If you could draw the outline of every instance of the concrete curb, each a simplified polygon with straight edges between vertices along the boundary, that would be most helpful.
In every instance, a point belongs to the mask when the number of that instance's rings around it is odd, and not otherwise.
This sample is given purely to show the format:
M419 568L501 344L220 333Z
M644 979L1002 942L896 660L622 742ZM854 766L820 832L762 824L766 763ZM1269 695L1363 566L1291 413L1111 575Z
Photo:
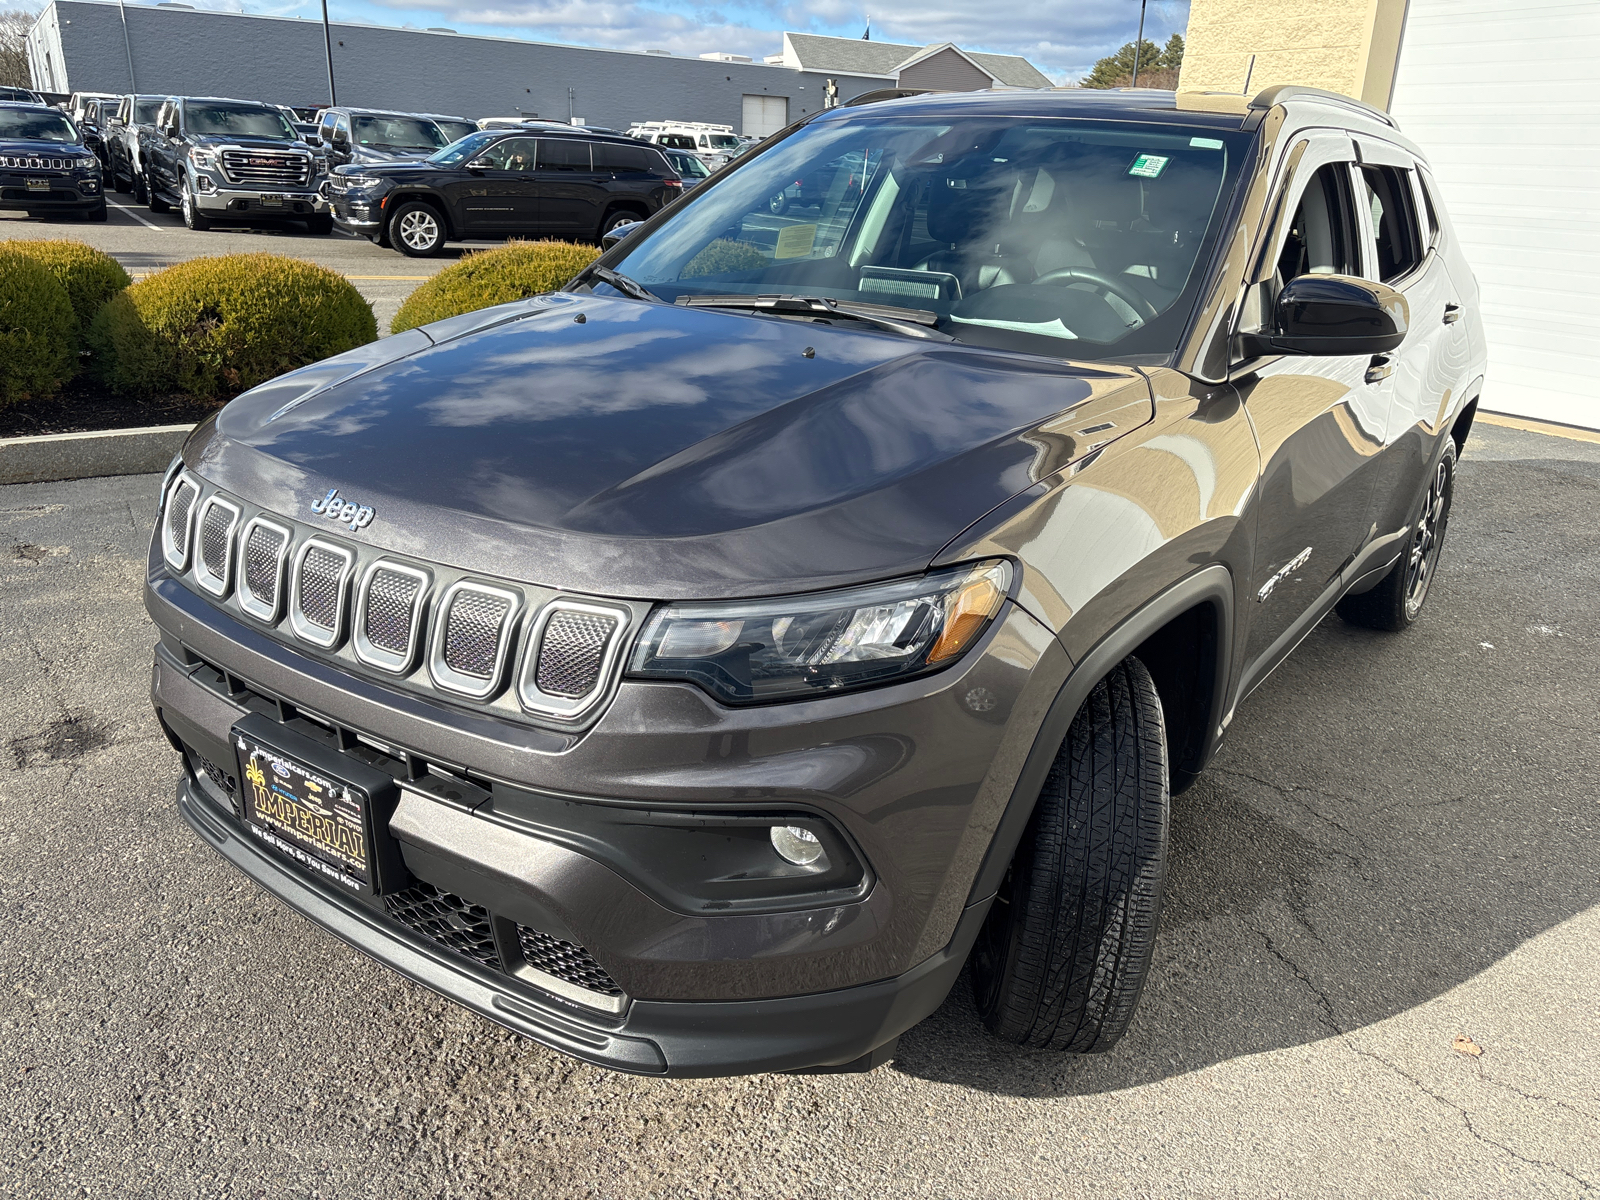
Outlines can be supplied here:
M194 427L190 425L170 425L95 432L88 432L0 439L0 485L81 479L82 478L163 472Z

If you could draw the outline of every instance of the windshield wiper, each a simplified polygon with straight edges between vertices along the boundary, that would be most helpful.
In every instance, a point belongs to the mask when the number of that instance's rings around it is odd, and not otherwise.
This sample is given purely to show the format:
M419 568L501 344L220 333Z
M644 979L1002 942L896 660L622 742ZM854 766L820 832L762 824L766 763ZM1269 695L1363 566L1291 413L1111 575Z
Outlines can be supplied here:
M675 302L680 306L744 309L852 319L907 336L926 340L953 341L957 339L934 328L940 318L935 312L816 296L731 294L699 296L680 295Z
M609 285L630 298L659 303L664 303L661 299L642 285L627 276L608 267L597 265L591 265L586 273Z

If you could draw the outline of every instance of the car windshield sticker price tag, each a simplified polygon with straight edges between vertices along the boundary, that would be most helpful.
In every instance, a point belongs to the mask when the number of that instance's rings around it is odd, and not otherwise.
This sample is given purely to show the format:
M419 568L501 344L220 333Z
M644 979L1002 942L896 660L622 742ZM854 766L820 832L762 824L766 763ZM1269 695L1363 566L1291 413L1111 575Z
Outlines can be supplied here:
M812 251L817 230L817 224L798 224L785 227L780 232L777 240L774 258L785 259L808 256Z
M1144 153L1137 156L1128 170L1127 174L1134 177L1155 179L1161 175L1169 161L1169 157Z

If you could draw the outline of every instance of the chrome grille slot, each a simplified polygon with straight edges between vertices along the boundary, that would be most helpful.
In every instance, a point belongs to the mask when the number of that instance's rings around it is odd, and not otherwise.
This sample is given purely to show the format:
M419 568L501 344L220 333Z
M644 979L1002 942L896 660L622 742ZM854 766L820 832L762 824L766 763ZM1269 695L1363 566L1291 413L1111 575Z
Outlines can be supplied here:
M625 997L624 992L584 947L521 924L517 927L518 943L526 965L515 974L567 998L619 1012Z
M273 621L278 616L283 583L283 567L290 540L289 530L259 517L247 525L242 538L242 567L239 591L240 606L247 612L263 621Z
M442 600L436 621L429 666L436 685L467 696L480 697L490 694L498 684L509 644L512 622L519 600L515 593L478 582L461 581L451 587Z
M412 663L421 625L421 612L429 581L429 574L416 568L386 560L375 563L367 570L357 601L355 644L358 657L370 665L397 672L407 670Z
M539 647L536 682L540 691L552 695L573 698L589 694L597 684L605 647L617 623L616 618L584 612L559 611L547 621Z
M323 648L330 648L337 643L342 633L349 579L355 557L351 551L313 537L301 546L293 577L290 619L295 633L308 642Z
M198 521L198 551L194 567L196 582L207 591L219 596L224 595L230 586L235 532L240 518L238 506L214 494L203 504Z
M231 183L303 187L309 179L310 156L300 151L229 148L221 152L221 164L224 175Z
M533 624L518 690L520 703L529 711L566 720L573 720L592 706L605 693L623 631L632 619L628 612L602 605L560 598L545 607Z
M169 497L166 519L163 528L163 553L168 565L179 571L187 568L195 504L200 494L199 485L185 474L180 476Z

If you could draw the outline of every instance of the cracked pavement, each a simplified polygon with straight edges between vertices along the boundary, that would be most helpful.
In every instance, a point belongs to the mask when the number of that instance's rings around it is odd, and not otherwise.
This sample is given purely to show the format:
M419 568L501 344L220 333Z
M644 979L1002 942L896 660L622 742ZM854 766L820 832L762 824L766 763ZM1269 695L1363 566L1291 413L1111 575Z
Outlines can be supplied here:
M156 480L137 478L0 488L0 893L8 933L0 943L0 1193L9 1197L1016 1196L1562 1197L1600 1194L1600 697L1596 628L1600 607L1600 446L1479 425L1462 463L1448 544L1424 621L1403 636L1375 634L1328 619L1240 710L1214 768L1174 803L1170 889L1152 977L1130 1034L1110 1055L1076 1058L1018 1051L986 1039L962 982L941 1010L908 1035L894 1064L864 1076L667 1081L606 1074L525 1042L379 968L259 892L192 835L171 807L176 762L147 709L151 630L138 595ZM1453 1049L1458 1034L1483 1048L1477 1057Z

